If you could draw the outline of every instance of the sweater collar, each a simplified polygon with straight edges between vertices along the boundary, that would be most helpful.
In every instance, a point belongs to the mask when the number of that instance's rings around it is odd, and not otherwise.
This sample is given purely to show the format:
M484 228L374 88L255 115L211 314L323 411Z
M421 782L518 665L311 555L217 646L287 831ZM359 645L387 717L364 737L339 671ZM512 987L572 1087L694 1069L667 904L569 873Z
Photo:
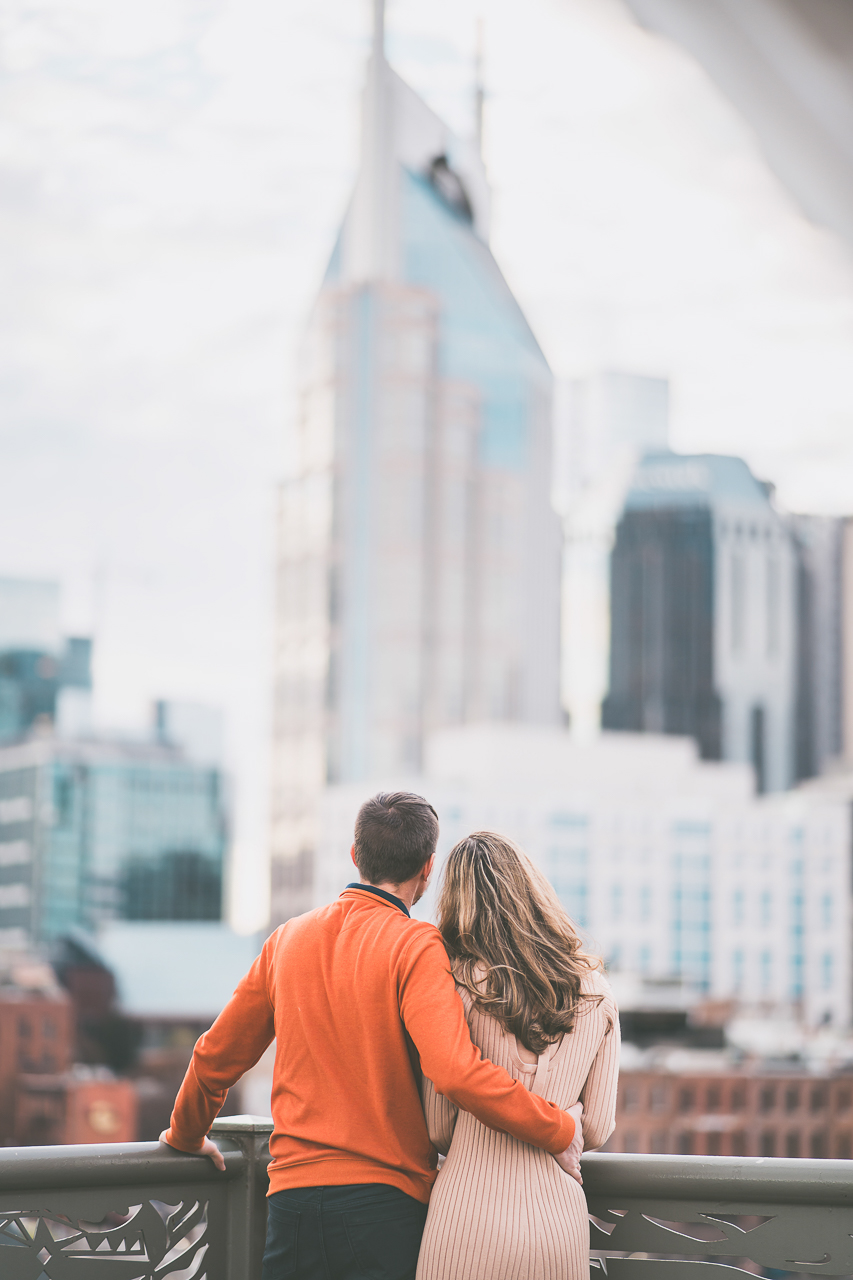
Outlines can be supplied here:
M410 917L410 911L404 902L398 897L389 893L382 889L375 886L359 882L352 882L346 886L346 890L353 889L358 890L378 896L399 909L408 917Z

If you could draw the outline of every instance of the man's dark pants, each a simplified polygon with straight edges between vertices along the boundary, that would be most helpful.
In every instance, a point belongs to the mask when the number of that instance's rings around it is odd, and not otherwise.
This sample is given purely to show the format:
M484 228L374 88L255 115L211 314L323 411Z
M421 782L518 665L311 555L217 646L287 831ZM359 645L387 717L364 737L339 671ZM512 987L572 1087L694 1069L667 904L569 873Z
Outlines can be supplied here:
M262 1280L413 1280L428 1207L394 1187L381 1184L357 1184L353 1185L287 1189L268 1197L269 1217Z

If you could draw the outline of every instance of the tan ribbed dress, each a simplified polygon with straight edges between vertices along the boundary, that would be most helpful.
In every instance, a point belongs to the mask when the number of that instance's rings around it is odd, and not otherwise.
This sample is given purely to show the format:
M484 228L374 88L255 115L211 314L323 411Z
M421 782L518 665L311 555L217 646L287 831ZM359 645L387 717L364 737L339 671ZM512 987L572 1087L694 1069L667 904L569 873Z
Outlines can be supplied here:
M550 1154L487 1128L470 1114L459 1110L423 1081L424 1108L431 1140L447 1156L432 1192L416 1280L589 1280L589 1224L582 1186L562 1171ZM495 1020L473 1008L468 992L462 992L473 1041L487 1058L563 1109L582 1100L585 1150L601 1146L614 1129L620 1040L618 1018L609 985L602 974L593 973L585 981L585 990L603 995L601 1003L583 1002L573 1031L531 1063L524 1060L514 1036L507 1034Z

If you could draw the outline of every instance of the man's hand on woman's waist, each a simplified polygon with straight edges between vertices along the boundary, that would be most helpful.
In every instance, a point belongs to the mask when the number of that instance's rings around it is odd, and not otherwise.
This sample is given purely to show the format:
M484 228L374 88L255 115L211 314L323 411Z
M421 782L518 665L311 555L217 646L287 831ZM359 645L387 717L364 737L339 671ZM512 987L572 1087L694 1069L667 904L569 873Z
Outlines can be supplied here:
M583 1151L583 1136L582 1121L583 1105L578 1102L567 1108L567 1114L573 1118L575 1125L575 1132L572 1141L567 1149L554 1157L562 1169L582 1185L583 1181L580 1166L580 1158Z

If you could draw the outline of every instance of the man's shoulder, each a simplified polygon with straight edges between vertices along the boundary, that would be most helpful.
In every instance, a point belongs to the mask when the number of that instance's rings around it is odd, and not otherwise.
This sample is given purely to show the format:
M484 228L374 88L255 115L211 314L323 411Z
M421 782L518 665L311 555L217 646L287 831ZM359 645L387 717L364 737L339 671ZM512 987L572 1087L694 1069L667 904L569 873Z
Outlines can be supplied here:
M305 939L307 935L334 933L357 926L352 912L348 909L351 905L346 898L338 898L332 902L292 918L277 927L267 941L275 948ZM437 943L442 946L441 935L434 924L405 915L402 911L394 909L363 915L359 914L358 921L365 927L374 927L404 941L407 946L414 944L422 946Z
M335 911L338 903L331 903L290 918L277 926L269 935L265 945L272 953L278 953L294 945L302 945L310 936L334 931L340 924L341 910Z

